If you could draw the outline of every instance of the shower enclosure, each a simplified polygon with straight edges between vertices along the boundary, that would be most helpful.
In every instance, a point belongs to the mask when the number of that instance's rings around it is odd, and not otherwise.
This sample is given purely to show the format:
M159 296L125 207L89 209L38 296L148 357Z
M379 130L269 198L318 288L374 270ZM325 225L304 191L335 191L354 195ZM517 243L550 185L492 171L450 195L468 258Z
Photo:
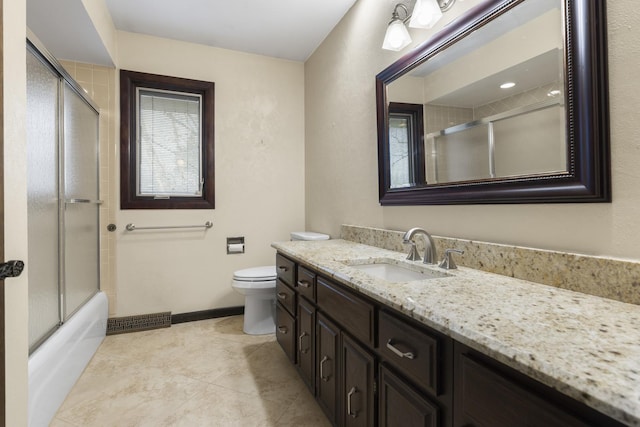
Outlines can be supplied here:
M81 93L72 81L68 80L40 53L30 44L27 57L28 159L28 182L29 286L29 344L31 353L54 331L99 290L99 238L98 221L99 217L98 174L98 111Z
M29 425L47 425L53 415L103 339L106 327L106 297L99 290L99 179L98 110L54 58L35 41L27 40L27 160L29 303Z

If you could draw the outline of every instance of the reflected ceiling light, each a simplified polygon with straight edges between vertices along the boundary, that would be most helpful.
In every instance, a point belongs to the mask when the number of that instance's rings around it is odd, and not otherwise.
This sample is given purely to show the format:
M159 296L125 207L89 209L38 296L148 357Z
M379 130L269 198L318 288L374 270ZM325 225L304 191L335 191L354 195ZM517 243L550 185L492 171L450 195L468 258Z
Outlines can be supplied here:
M548 98L549 97L555 97L561 94L561 91L559 90L552 90L547 93Z
M392 15L392 19L388 25L383 43L382 48L388 50L399 51L411 43L411 38L405 25L405 21L410 18L410 15L407 8L404 4L399 3L395 5ZM399 11L401 9L404 13L404 18L400 20Z
M502 89L508 89L514 87L516 84L513 82L506 82L500 85L501 90Z
M413 28L432 28L442 16L443 12L447 11L452 7L456 0L417 0L413 10L413 14L409 13L407 6L401 3L396 4L393 11L391 20L388 25L385 36L382 48L388 50L399 51L411 43L411 38L405 25L409 20L409 26ZM399 9L403 12L404 18L400 18Z

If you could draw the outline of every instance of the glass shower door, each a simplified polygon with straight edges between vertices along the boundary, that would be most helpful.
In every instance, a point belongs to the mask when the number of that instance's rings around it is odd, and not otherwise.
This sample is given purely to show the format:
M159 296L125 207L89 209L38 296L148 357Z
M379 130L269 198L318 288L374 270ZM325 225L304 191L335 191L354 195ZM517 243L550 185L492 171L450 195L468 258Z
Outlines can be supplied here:
M69 84L64 82L64 191L65 195L64 212L64 230L63 237L65 254L64 265L64 321L68 318L99 290L99 212L100 204L99 197L98 148L98 113L82 99Z
M29 274L29 348L33 349L56 329L60 323L59 272L59 242L58 238L59 220L59 211L58 196L59 192L58 149L58 108L59 78L51 69L37 58L32 52L28 50L27 55L27 139L28 177L27 181L28 211L27 215L29 252L28 256Z

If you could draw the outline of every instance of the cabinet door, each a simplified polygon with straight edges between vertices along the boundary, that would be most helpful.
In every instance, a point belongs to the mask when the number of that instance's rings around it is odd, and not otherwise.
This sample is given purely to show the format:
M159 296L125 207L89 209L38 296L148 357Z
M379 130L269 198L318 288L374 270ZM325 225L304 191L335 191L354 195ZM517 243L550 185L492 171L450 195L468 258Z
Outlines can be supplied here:
M317 368L316 367L317 375L316 381L317 387L317 398L320 405L329 419L333 424L337 424L338 392L338 386L337 375L339 368L337 357L339 354L339 329L322 314L318 314L317 319L317 354L316 358Z
M315 308L307 301L300 296L298 306L298 368L303 379L314 395L315 393L315 367L314 363L315 359Z
M289 359L295 364L296 360L296 337L295 320L279 303L276 306L276 337L278 342Z
M343 399L342 418L342 425L349 427L369 427L374 425L374 386L375 360L369 352L346 335L342 333L342 355L343 377L341 390Z
M379 380L380 387L379 402L379 427L434 427L438 426L438 407L424 398L398 377L390 372L387 368L381 365Z
M526 387L472 357L458 354L456 370L456 406L455 425L467 427L584 427L591 425L616 425L614 424L593 424L584 422L565 411L562 407L554 405L546 400L545 396L539 395Z

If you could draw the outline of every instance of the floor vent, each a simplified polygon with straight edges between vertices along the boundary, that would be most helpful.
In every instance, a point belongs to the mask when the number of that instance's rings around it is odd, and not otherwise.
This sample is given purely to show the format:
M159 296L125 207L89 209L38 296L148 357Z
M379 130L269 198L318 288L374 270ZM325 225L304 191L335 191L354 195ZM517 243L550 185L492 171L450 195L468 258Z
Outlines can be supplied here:
M125 316L123 317L109 318L107 324L107 329L106 334L110 335L133 332L170 327L171 325L171 312L162 312L158 313L139 315Z

